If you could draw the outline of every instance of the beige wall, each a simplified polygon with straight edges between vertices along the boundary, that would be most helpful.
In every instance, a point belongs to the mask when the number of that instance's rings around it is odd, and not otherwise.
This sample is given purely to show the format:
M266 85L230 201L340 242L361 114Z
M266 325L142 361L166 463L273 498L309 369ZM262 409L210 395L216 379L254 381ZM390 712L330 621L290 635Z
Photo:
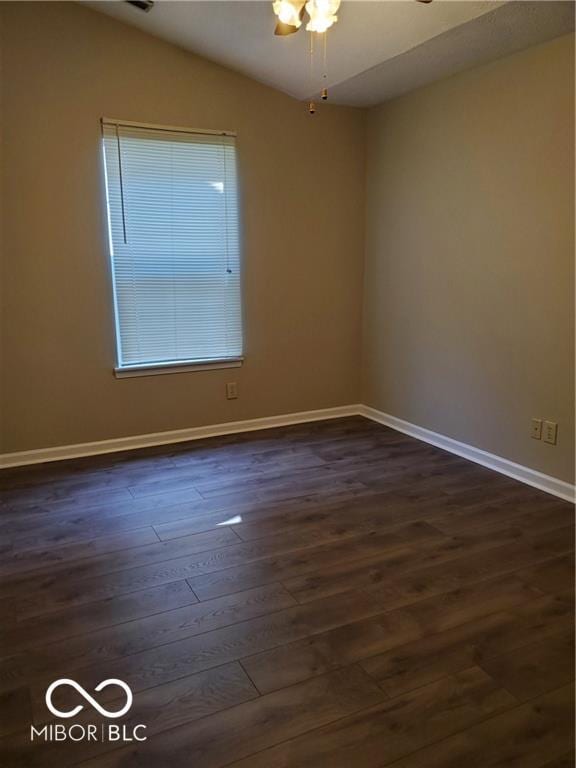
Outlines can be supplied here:
M367 155L367 205L363 401L390 414L568 481L574 479L573 324L573 36L567 36L450 78L402 97L369 113ZM555 447L530 439L531 416L559 422L559 443Z
M359 391L364 175L364 113L358 110L323 106L312 119L303 105L271 89L74 3L1 3L5 28L3 55L4 324L2 382L4 414L3 451L13 451L111 438L357 402ZM246 363L241 370L189 373L117 380L113 377L114 349L111 299L108 281L99 120L101 115L154 123L237 130L244 226ZM241 397L236 401L225 400L224 384L236 379Z
M368 112L368 141L364 111L326 106L311 119L302 105L277 92L74 3L0 3L0 21L4 26L2 66L3 319L2 358L2 451L25 450L360 402L566 480L573 478L573 426L572 40L562 38L422 89ZM242 369L115 380L112 374L114 347L103 195L99 119L103 115L147 122L238 130L244 230L246 363ZM557 420L561 426L556 448L529 439L531 416ZM224 383L238 381L240 400L226 401ZM364 344L362 349L362 303L364 299Z

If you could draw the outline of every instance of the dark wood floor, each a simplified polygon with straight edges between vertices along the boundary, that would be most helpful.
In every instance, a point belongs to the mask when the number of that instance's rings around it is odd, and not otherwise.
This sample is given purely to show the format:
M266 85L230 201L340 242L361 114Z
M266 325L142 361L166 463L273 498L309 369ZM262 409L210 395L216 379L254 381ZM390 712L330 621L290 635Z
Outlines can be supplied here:
M573 508L565 502L359 417L6 471L0 474L1 627L0 632L0 764L7 767L42 766L234 768L492 768L567 768L572 765ZM30 723L60 722L45 707L45 688L57 678L72 678L90 692L107 677L124 679L134 691L133 707L120 724L146 723L149 737L142 745L94 742L30 742ZM63 709L86 704L73 723L99 723L103 720L73 689L61 687L53 700ZM113 710L118 689L108 688L93 697Z

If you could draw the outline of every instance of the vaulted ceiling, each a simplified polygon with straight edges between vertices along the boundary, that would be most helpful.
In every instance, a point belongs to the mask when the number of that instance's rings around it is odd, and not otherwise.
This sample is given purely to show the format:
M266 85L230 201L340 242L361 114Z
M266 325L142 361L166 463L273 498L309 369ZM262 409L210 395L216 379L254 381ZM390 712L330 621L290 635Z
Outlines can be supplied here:
M321 55L316 57L316 70L311 77L308 35L302 30L288 37L274 37L275 19L270 1L247 2L243 0L219 1L157 0L150 12L145 13L124 2L87 2L91 7L276 88L298 99L305 99L316 94L322 85L328 84L331 102L357 106L370 106L445 76L574 30L574 4L569 0L506 0L436 0L428 4L407 0L345 0L340 8L338 23L328 32L327 53L327 83L321 81Z

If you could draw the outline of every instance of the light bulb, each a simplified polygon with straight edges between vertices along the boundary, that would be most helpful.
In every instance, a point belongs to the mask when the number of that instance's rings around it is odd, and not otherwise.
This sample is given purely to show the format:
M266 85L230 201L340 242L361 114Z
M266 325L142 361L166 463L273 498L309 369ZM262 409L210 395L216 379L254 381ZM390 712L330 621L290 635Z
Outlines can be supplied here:
M340 0L308 0L305 7L310 19L306 27L307 31L319 33L323 33L333 25L337 20L336 13L340 5Z
M290 0L275 0L273 3L273 8L274 12L282 23L299 28L301 25L300 12L304 2L293 2Z

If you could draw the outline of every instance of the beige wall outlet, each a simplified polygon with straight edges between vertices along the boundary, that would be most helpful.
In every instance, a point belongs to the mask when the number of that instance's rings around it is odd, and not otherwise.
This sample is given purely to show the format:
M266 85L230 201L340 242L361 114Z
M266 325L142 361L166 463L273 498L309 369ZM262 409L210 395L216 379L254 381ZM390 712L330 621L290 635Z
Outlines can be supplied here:
M238 398L238 390L236 382L230 382L226 384L226 396L229 400Z
M556 422L549 421L545 421L543 429L543 438L544 442L554 445L557 443L557 438L558 426Z
M531 436L533 439L540 440L542 437L542 419L536 418L531 419Z

